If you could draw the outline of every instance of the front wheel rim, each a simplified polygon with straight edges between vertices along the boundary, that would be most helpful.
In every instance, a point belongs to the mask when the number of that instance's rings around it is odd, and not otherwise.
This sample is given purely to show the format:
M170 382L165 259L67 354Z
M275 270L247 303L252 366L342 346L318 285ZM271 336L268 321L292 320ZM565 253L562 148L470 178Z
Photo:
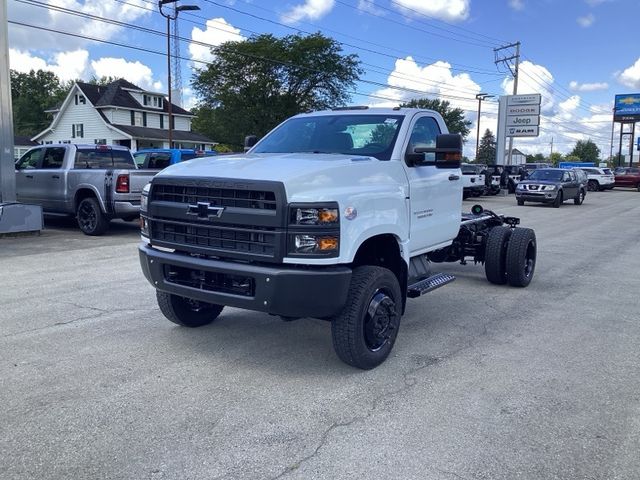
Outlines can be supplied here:
M365 313L365 317L363 327L365 344L370 351L375 352L383 348L391 339L398 327L399 315L396 308L396 305L392 298L383 290L377 290L372 297Z

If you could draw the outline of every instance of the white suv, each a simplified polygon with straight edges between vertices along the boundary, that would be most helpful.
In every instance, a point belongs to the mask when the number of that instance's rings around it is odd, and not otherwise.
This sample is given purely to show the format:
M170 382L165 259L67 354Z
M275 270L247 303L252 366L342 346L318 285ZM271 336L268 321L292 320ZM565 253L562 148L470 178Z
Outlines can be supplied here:
M588 191L600 191L614 188L615 180L614 174L609 168L587 167L579 167L588 175Z

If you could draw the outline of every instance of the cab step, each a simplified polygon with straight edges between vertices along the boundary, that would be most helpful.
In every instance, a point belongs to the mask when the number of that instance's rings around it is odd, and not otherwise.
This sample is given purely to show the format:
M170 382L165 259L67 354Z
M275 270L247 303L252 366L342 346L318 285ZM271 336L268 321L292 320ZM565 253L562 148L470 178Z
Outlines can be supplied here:
M456 279L453 275L442 273L438 273L408 286L407 295L410 298L415 298L432 291L454 281Z

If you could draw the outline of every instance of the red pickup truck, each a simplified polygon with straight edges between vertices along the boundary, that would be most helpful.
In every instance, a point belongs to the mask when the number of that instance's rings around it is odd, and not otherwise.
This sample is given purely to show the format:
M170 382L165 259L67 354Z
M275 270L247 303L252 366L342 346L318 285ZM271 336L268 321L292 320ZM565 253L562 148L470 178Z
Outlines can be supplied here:
M636 167L620 167L615 169L614 173L615 177L615 187L622 187L635 188L640 192L640 168Z

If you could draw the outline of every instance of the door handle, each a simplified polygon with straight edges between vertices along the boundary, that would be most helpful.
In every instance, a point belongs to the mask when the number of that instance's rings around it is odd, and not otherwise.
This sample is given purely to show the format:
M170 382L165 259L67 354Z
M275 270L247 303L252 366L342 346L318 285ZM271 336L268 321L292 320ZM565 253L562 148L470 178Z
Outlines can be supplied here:
M461 178L457 175L456 175L453 174L448 177L449 181L455 181L460 179Z
M52 178L57 179L61 178L60 177L59 175L52 175Z
M25 175L26 179L27 178L33 179L33 175Z

